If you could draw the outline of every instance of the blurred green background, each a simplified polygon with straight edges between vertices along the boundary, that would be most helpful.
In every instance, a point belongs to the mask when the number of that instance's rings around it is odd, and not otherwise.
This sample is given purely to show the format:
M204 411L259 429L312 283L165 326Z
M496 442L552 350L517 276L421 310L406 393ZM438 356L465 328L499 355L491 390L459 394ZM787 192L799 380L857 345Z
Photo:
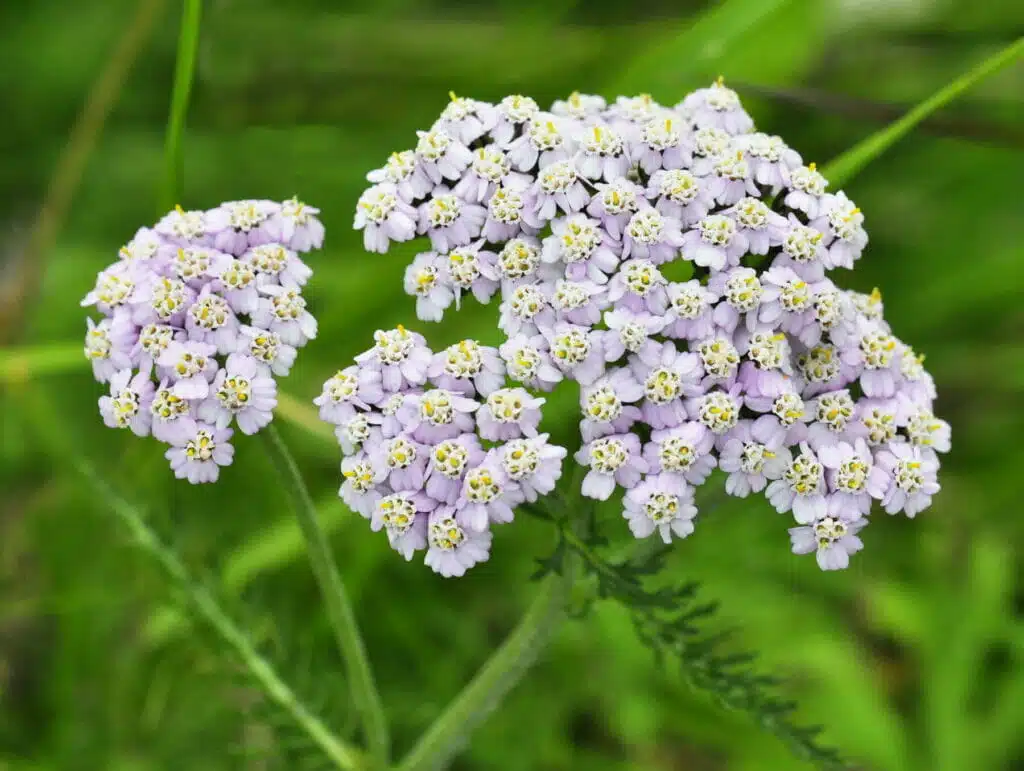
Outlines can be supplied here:
M154 526L227 601L304 698L343 732L353 728L329 633L286 503L258 441L244 441L219 485L195 489L174 481L156 444L103 428L95 406L101 390L76 352L85 327L78 301L139 225L153 222L180 4L138 0L28 0L0 6L0 279L4 344L38 346L37 369L6 357L0 388L0 768L16 771L297 768L317 756L272 719L200 632L170 611L160 574L127 544L123 531L36 428L44 411L126 496L146 506ZM783 693L801 702L800 718L827 726L825 739L870 771L997 771L1024 768L1024 525L1017 486L1024 460L1024 68L1017 64L978 86L863 171L846 189L865 212L872 244L847 286L884 291L887 317L900 336L925 353L939 387L938 412L954 426L954 448L942 470L943 493L916 521L877 515L849 571L821 575L812 559L790 556L785 522L761 500L719 506L672 553L671 581L698 579L723 606L711 629L736 626L742 646L761 652L763 669L788 677ZM765 131L781 134L809 160L825 163L1024 31L1024 4L994 0L751 0L727 3L413 0L365 2L213 0L205 5L197 78L185 143L185 208L207 208L227 198L299 196L325 210L327 249L310 260L318 274L308 294L323 334L304 350L283 390L307 403L325 378L366 346L372 330L415 319L400 282L411 249L370 257L349 225L365 174L431 124L450 91L491 101L519 91L545 104L575 89L609 95L649 92L670 104L722 73ZM479 732L454 768L488 770L783 771L809 769L743 715L726 714L656 662L635 638L626 612L606 601L585 621L566 624L542 660ZM406 749L502 639L530 599L533 560L550 552L553 535L546 524L526 518L498 531L492 560L458 581L439 579L417 562L406 564L337 501L338 452L333 443L283 423L333 535L338 560L357 607L399 749ZM436 348L468 334L492 340L496 308L473 306L424 331ZM567 437L573 422L571 395L546 416L550 430ZM603 528L615 540L629 535L612 511ZM76 116L91 97L100 106L73 132Z

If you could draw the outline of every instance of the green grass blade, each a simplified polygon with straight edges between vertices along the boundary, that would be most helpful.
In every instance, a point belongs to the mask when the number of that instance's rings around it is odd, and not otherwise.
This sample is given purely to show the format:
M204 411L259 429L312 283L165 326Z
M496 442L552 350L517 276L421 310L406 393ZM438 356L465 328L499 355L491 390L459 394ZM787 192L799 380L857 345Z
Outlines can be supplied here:
M1021 37L952 82L916 106L901 118L880 131L866 138L827 165L822 172L835 188L842 185L911 131L916 126L934 112L950 103L979 82L1024 56L1024 37Z
M183 180L183 137L196 63L202 7L202 0L183 0L183 8L170 110L166 133L164 177L161 184L159 203L161 213L168 211L180 202Z

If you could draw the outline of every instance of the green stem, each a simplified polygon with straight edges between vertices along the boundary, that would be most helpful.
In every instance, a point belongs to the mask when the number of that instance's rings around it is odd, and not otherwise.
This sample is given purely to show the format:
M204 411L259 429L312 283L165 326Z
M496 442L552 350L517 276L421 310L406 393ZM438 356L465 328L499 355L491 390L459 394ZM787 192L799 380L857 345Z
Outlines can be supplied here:
M182 143L191 90L194 76L202 8L202 0L183 0L183 7L170 109L166 133L165 156L165 168L159 200L162 212L168 211L180 202L183 176L183 152Z
M319 521L316 509L296 463L276 428L272 424L261 433L272 461L279 473L290 497L306 544L306 548L349 679L352 699L361 720L364 733L371 755L382 769L389 763L390 743L388 728L363 641L343 583L334 562L327 537Z
M163 544L132 505L123 499L101 479L95 469L79 458L73 463L130 532L139 548L158 563L199 615L235 653L250 674L260 685L264 694L287 712L310 738L330 759L336 768L342 771L359 771L367 767L360 754L337 737L300 702L285 682L281 680L269 663L256 651L247 637L224 612L211 594L193 581L187 570L174 553Z
M952 101L986 77L1005 67L1024 54L1024 37L1021 37L974 68L956 79L927 99L916 106L901 118L880 131L868 137L828 164L822 171L834 186L842 185L869 163L907 134L918 124L934 112Z
M453 756L465 745L470 735L500 703L532 665L564 617L572 582L573 571L567 565L562 575L549 575L529 608L515 629L471 681L424 734L397 767L396 771L437 771L447 767Z

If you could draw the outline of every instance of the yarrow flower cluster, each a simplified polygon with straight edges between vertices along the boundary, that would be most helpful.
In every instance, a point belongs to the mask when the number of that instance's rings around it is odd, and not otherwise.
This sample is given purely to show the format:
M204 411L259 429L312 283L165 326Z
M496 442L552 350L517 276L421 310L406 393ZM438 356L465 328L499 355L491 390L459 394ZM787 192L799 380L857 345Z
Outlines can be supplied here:
M333 425L343 452L341 496L348 506L370 520L373 531L385 530L391 546L408 560L418 551L426 549L425 563L442 576L458 576L490 555L492 525L511 522L517 505L553 491L567 450L548 443L548 435L537 432L544 400L519 387L506 387L506 368L497 350L467 339L434 354L421 334L400 327L376 333L374 346L326 381L316 402L322 419Z
M221 468L233 462L232 423L244 434L254 434L271 422L277 399L275 376L287 375L300 348L316 335L317 325L301 293L313 272L297 255L320 247L325 233L316 209L293 199L280 203L264 200L229 201L209 211L172 210L152 228L142 227L119 252L119 259L100 273L94 289L82 300L83 307L94 306L104 317L97 322L89 318L84 350L98 382L109 383L110 393L98 400L103 421L112 428L127 428L140 437L150 435L171 447L165 452L175 476L195 484L216 481Z
M757 131L735 92L719 81L666 108L645 95L614 100L574 93L545 112L528 96L509 96L496 105L454 96L435 124L367 177L373 184L358 200L355 222L369 251L386 252L391 244L426 235L430 247L413 258L404 283L421 319L435 321L470 294L482 303L498 297L504 342L498 350L509 377L532 391L549 391L564 379L580 383L582 447L574 458L589 469L581 493L602 501L623 490L623 514L636 537L685 538L694 528L694 490L717 468L724 472L726 492L740 497L763 492L778 512L792 512L791 542L794 553L815 553L821 569L846 568L874 502L891 514L917 515L937 491L938 454L950 449L950 427L933 414L934 382L911 347L895 336L883 317L881 297L840 289L827 274L837 268L852 269L868 242L861 210L779 137Z

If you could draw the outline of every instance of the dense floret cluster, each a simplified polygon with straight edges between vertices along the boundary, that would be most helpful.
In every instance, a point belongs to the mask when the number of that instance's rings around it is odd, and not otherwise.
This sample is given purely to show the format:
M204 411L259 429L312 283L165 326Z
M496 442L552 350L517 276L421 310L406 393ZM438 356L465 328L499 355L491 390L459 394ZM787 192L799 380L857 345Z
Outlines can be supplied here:
M103 420L109 427L129 429L138 436L150 435L171 446L165 454L176 476L197 483L217 481L220 468L233 462L232 423L244 434L253 434L270 423L277 400L275 377L287 375L301 346L317 335L317 322L307 309L301 291L313 272L297 255L321 246L325 230L317 218L319 210L294 199L280 203L263 200L230 201L208 211L184 211L179 207L162 218L153 228L141 228L119 252L119 260L103 270L81 305L94 306L104 317L97 322L89 318L84 350L99 383L109 383L110 393L98 401Z
M548 391L565 378L580 383L582 447L574 458L589 469L581 492L601 500L623 491L623 514L635 536L686 537L694 528L693 490L719 467L731 496L762 492L779 512L792 512L791 542L795 553L815 553L822 569L846 568L874 501L886 511L914 517L938 490L938 454L950 448L950 428L931 411L936 389L918 354L895 336L883 317L881 297L844 290L831 281L830 271L853 268L868 241L862 212L778 136L757 132L735 93L718 81L669 109L646 96L618 98L612 105L597 96L574 94L545 111L527 96L509 96L496 105L454 96L432 128L419 132L415 148L395 153L367 178L373 183L358 200L355 222L369 251L386 252L391 244L426 236L431 247L414 257L404 279L420 319L435 321L470 295L482 303L497 297L504 341L498 352L509 377L531 391Z
M524 501L535 501L555 488L567 450L547 443L548 436L537 432L544 400L519 387L506 387L505 368L497 350L467 339L434 354L421 335L401 327L376 333L374 347L357 357L356 364L341 370L325 382L322 394L315 400L322 419L334 425L343 452L341 496L350 507L370 520L373 531L384 529L393 548L410 560L417 550L426 549L425 564L444 576L460 576L469 568L489 557L492 525L512 522L515 507Z

